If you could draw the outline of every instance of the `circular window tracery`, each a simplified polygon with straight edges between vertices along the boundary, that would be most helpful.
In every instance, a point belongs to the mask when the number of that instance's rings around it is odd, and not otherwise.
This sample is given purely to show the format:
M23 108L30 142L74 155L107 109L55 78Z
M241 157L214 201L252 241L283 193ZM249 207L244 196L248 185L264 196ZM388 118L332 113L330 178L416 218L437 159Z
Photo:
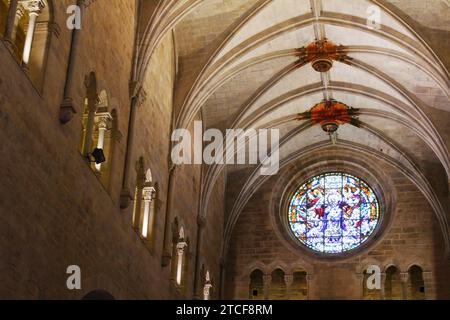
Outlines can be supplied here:
M290 228L296 238L304 245L314 251L329 254L339 254L357 248L367 240L373 233L379 223L379 202L372 188L361 179L348 174L335 172L318 175L312 178L299 187L290 200L288 212L288 220Z

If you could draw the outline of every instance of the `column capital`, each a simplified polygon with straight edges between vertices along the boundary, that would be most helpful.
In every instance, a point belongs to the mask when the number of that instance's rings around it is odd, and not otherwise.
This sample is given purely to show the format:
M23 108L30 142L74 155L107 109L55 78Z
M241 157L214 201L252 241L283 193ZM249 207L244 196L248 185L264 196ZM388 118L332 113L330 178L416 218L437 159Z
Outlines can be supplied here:
M270 284L272 280L272 276L269 274L264 274L263 277L263 282L264 286L266 286Z
M143 105L146 101L147 97L147 93L146 92L143 88L141 83L136 81L131 81L129 85L129 90L130 98L135 100L135 107L139 107Z
M31 14L40 14L43 8L44 9L46 5L46 4L44 0L20 0L19 3L23 8Z
M144 201L149 202L151 202L154 198L155 188L151 186L144 186L143 191L143 197Z
M405 283L406 282L408 281L409 277L409 273L407 272L400 272L400 278L401 282Z
M96 119L97 125L99 129L109 129L112 121L112 117L110 113L106 112L102 113L96 113Z
M176 247L177 249L178 254L183 254L187 246L187 243L186 242L182 240L183 241L178 242Z
M287 287L289 287L293 284L294 278L293 274L287 274L284 276L284 280Z

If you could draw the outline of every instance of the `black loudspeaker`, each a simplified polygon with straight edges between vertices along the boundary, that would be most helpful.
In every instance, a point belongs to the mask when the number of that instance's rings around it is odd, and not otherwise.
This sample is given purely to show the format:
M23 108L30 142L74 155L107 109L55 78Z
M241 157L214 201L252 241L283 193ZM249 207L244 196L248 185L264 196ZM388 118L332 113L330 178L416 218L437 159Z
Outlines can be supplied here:
M91 154L94 159L95 163L98 164L104 163L106 160L103 150L104 149L95 148L92 152Z

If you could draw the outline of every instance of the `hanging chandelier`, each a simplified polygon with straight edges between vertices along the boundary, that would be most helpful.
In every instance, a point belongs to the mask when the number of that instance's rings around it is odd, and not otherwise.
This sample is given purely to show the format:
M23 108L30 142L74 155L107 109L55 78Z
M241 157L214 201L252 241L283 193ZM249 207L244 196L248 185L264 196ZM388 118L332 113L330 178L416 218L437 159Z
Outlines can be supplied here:
M298 54L300 58L300 62L303 64L310 63L315 71L322 73L327 72L332 68L334 61L339 61L345 63L352 59L346 55L344 51L344 46L335 44L331 41L325 39L323 40L318 40L310 44L306 47L298 48Z
M298 120L305 120L309 119L315 124L320 124L321 128L326 132L330 134L335 133L338 129L340 125L346 124L350 124L359 127L360 123L356 117L359 113L359 109L355 109L350 107L343 103L335 100L325 100L320 103L316 104L312 109L306 112L298 114Z

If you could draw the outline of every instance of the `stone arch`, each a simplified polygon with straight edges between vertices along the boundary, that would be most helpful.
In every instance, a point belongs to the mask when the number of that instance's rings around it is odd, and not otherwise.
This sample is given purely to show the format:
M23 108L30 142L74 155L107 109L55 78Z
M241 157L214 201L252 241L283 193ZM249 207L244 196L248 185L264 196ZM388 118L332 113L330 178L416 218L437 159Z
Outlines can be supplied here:
M384 296L386 300L399 300L403 299L403 292L401 274L400 269L395 265L391 264L386 267L385 271L386 275L384 286Z
M424 270L419 264L413 264L408 267L408 277L407 300L424 300L426 297L426 288L424 276Z
M264 273L261 269L255 268L249 275L249 299L252 300L263 300L265 297Z

